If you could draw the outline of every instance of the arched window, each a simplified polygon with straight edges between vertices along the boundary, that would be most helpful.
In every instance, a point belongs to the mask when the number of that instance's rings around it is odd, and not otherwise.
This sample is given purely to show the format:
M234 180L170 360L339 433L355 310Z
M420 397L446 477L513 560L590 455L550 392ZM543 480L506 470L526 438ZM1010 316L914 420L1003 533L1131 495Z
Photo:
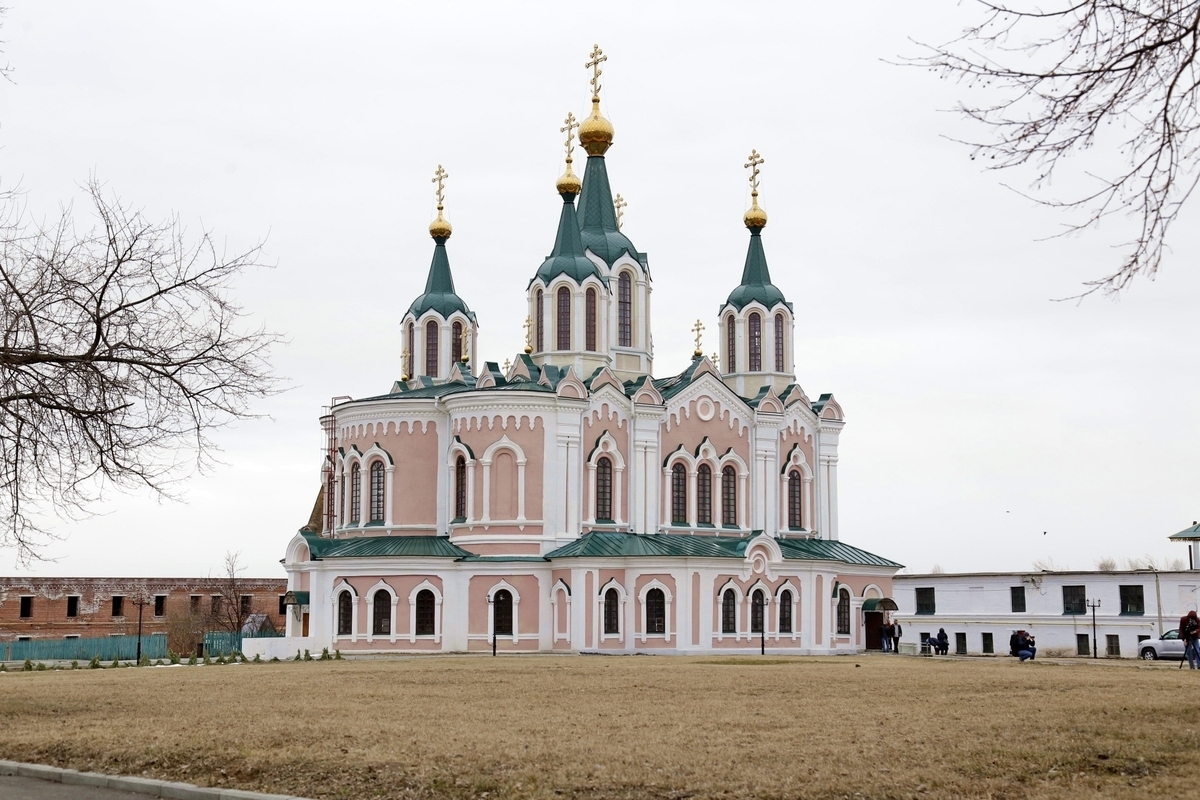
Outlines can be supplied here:
M788 528L797 531L803 527L802 516L802 478L799 470L794 469L789 472L788 479Z
M722 469L722 524L726 526L737 526L737 477L736 470L731 464Z
M632 347L632 316L631 277L629 272L622 272L618 279L618 346L625 347Z
M571 350L571 298L569 289L565 287L560 287L557 292L557 321L556 325L557 343L557 349L561 351Z
M612 461L607 457L602 457L597 460L595 481L596 503L596 520L608 522L613 520L612 497Z
M455 321L452 326L452 362L457 363L462 361L463 353L463 330L461 322Z
M727 340L726 365L725 373L733 373L737 371L737 359L736 352L737 348L736 327L734 315L728 315L726 322Z
M359 463L355 462L351 467L350 476L350 520L352 524L356 524L360 522L361 516L361 472Z
M777 312L774 322L774 332L775 350L774 359L776 372L785 372L785 367L784 339L785 323L784 315Z
M353 600L351 594L348 590L344 590L339 593L338 598L337 635L342 636L346 636L351 635L352 631L353 607Z
M372 606L372 635L389 635L391 631L391 595L386 591L380 590L374 594Z
M722 634L736 634L736 595L733 589L726 589L722 596L721 611Z
M672 523L676 525L688 525L687 504L687 472L685 466L681 463L676 463L672 469L671 491L672 507Z
M755 312L748 315L748 371L755 372L762 370L762 345L761 316Z
M425 376L436 378L438 376L439 327L436 321L430 320L426 326L426 333Z
M513 631L513 599L511 593L507 590L501 589L493 595L493 630L496 635L512 636Z
M595 352L597 348L597 322L596 293L593 288L588 288L585 295L585 349L591 352Z
M793 597L790 590L783 590L779 596L779 633L792 633L792 611Z
M751 633L763 633L764 612L765 598L762 589L757 589L752 593L751 604Z
M425 589L417 593L415 615L415 636L433 636L435 632L435 618L436 608L435 597L432 591Z
M535 322L536 336L536 351L541 353L544 349L544 293L540 288L536 294L536 318Z
M464 457L460 456L456 459L455 466L455 521L465 521L466 517L467 501L467 481L466 462Z
M665 633L666 614L665 609L665 597L662 589L654 588L648 591L646 595L646 633L655 634Z
M711 468L706 464L700 464L697 473L697 524L712 524L712 477Z
M407 343L406 360L404 366L405 375L410 378L413 377L413 367L415 356L414 352L415 340L415 327L414 323L410 322L407 327Z
M620 621L619 608L619 594L615 588L610 588L605 592L604 601L604 634L620 634L619 625Z
M839 590L839 596L837 608L837 633L840 635L846 635L850 634L850 594L848 590L843 588Z
M384 522L385 490L385 469L382 461L377 460L372 463L370 470L370 522Z

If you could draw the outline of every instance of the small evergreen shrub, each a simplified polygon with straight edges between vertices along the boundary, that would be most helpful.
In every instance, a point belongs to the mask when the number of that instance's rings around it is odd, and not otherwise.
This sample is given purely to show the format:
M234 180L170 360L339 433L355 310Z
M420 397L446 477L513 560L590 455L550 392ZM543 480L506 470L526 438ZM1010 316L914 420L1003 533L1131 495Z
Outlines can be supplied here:
M45 671L47 668L45 664L41 662L38 662L36 666L36 670L39 671Z
M343 658L340 652L340 649L335 649L334 661L335 660L343 660Z
M270 660L271 663L280 663L280 658L276 657L273 656Z
M115 658L110 666L110 668L116 669L121 667L119 661Z
M143 653L141 657L137 662L137 666L150 666L150 660L148 654Z
M323 661L332 660L327 647L322 649L322 653L319 660Z
M187 664L190 666L194 666L198 663L195 655L193 652L189 657Z
M75 670L79 669L79 664L77 660L72 660L70 669Z
M309 650L305 649L304 652L304 661L311 661L314 659L311 655Z
M257 664L262 663L262 658L261 660L260 654L256 654L252 662L253 663Z
M100 659L98 655L96 655L89 661L88 668L91 669L101 669L103 668L100 662Z

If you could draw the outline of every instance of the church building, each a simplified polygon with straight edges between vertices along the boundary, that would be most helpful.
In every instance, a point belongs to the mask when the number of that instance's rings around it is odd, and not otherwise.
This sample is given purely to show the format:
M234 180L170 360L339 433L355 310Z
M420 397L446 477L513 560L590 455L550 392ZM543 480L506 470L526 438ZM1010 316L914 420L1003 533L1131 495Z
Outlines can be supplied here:
M743 220L749 234L744 267L729 271L730 293L716 313L720 356L705 357L698 346L683 372L655 378L652 327L653 282L649 259L632 241L610 190L607 159L615 131L600 109L601 50L592 51L592 112L580 123L566 119L566 169L555 185L562 208L550 255L513 280L527 280L526 346L509 365L479 361L478 318L455 286L448 244L453 230L444 213L444 169L437 172L437 217L429 227L434 250L424 290L399 320L403 339L398 381L380 395L336 402L323 419L329 446L318 510L287 546L287 638L245 640L245 653L291 657L296 650L383 653L486 651L634 653L772 652L822 654L860 651L891 601L892 577L901 565L840 541L838 517L838 442L846 417L832 393L810 398L797 382L794 307L772 280L763 239L768 216L758 203L761 157L754 151L749 160L752 203ZM575 131L588 160L581 179L572 171Z

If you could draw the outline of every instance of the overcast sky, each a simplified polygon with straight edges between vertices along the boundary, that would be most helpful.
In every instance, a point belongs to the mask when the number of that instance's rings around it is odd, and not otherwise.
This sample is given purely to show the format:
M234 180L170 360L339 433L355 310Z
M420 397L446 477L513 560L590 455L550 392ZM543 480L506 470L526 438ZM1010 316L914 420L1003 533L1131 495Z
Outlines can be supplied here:
M30 214L53 219L66 202L87 213L80 186L91 174L154 219L177 214L194 231L208 226L235 251L263 239L273 268L245 275L236 296L262 322L290 339L274 360L293 388L257 407L266 417L218 433L226 465L190 482L182 504L114 494L96 519L58 526L63 535L29 571L47 575L202 575L217 571L226 550L238 550L252 575L281 575L284 546L308 515L319 486L321 408L335 395L379 394L400 376L400 317L423 286L431 252L432 172L439 162L448 169L447 210L456 230L448 248L459 292L480 317L483 358L503 362L523 345L524 287L552 245L561 202L552 189L561 168L560 120L589 110L587 54L597 41L605 50L603 106L617 133L607 159L613 188L628 200L624 231L649 256L654 282L655 369L661 377L686 366L697 316L715 332L717 307L739 280L748 236L740 220L749 198L742 165L752 146L764 155L761 202L771 218L763 237L772 275L797 311L797 378L810 397L833 391L847 413L839 464L840 538L921 571L1026 570L1035 558L1086 569L1103 556L1187 556L1165 538L1200 517L1197 314L1200 303L1200 198L1180 217L1158 280L1140 280L1116 302L1055 303L1116 265L1120 227L1044 242L1065 220L1004 186L1026 187L1030 175L988 173L949 137L972 132L950 109L966 90L925 71L885 63L917 50L909 38L941 42L959 30L970 11L952 2L602 4L54 3L14 0L0 32L15 84L0 83L0 180L23 186ZM0 553L0 571L22 571L9 551Z

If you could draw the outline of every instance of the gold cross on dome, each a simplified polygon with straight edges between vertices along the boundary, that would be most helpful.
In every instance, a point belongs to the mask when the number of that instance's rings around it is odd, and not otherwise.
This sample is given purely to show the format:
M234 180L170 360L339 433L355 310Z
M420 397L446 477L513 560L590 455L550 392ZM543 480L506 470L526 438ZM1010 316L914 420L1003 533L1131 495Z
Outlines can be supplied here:
M719 356L715 351L710 357L710 361L713 363L714 367L719 368Z
M695 333L695 355L703 355L701 347L702 333L705 329L705 327L700 319L697 319L691 330Z
M573 114L570 111L564 121L564 127L560 128L560 132L566 133L566 139L565 143L566 153L566 160L571 163L574 146L573 142L574 138L574 131L580 126Z
M614 207L616 215L616 226L619 231L621 228L623 216L623 210L627 205L627 203L621 195L617 194L614 200Z
M463 328L460 338L461 342L460 346L461 352L461 363L469 363L469 347L471 335L471 332L469 328Z
M750 181L751 187L753 192L757 193L759 182L759 175L760 173L759 166L766 161L758 154L756 149L752 149L748 162L743 166L751 170Z
M532 317L527 317L523 326L525 330L525 351L528 353L532 352L532 332L533 322Z
M511 359L506 358L503 368L503 373L507 376L511 368Z
M438 208L441 211L444 201L444 181L450 177L441 164L439 164L434 177L431 182L437 184L436 196Z
M599 80L602 73L599 65L607 60L607 56L603 55L603 51L596 43L590 56L591 60L585 64L585 68L589 68L593 70L593 75L590 82L592 87L593 99L597 101L599 97L600 85Z
M402 353L403 374L402 378L407 381L410 377L409 372L410 352L406 347Z

